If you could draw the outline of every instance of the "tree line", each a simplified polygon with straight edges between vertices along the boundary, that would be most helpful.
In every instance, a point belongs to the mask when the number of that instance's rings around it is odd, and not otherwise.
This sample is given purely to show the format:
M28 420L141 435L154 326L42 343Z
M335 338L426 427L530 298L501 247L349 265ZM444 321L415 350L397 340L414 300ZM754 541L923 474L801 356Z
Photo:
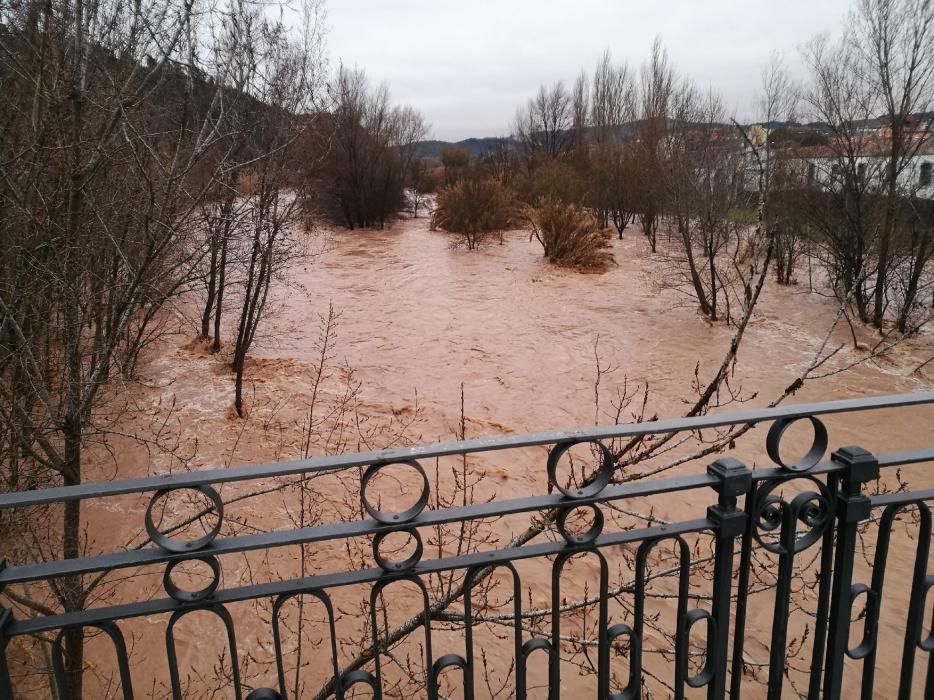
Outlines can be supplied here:
M934 153L929 113L934 103L934 7L920 0L858 0L837 41L821 36L808 42L802 52L808 75L802 83L791 80L778 57L763 71L758 124L740 126L713 89L702 89L676 70L659 38L640 67L614 60L607 50L591 72L582 71L570 87L560 81L543 86L517 111L508 141L483 158L471 159L469 151L453 148L442 153L439 180L444 187L466 177L496 179L528 207L547 201L571 205L593 216L604 230L612 227L621 239L628 225L637 221L650 249L663 260L662 283L685 297L710 319L732 321L749 300L751 283L766 251L775 259L774 278L786 286L799 280L801 263L817 261L834 296L847 302L847 315L884 333L892 325L901 334L913 333L930 318L934 235L931 200L918 173L918 156ZM761 233L752 228L761 206Z
M361 70L330 70L324 48L325 16L322 1L310 0L277 13L245 0L127 3L121 1L25 2L0 4L0 78L6 95L0 106L0 394L0 488L6 491L79 484L86 479L91 451L113 449L121 417L131 410L125 389L136 380L139 359L169 334L191 322L205 344L232 369L234 412L242 417L249 409L243 394L247 359L270 312L270 288L306 251L313 220L333 214L350 227L383 225L401 205L403 185L413 159L413 144L425 135L425 123L414 109L391 106L387 89L372 87ZM23 562L78 557L89 546L80 501L70 501L62 510L0 521L4 552ZM102 577L73 576L24 593L2 592L24 615L52 609L80 611L100 593ZM64 632L63 658L71 697L82 697L85 633L77 628Z

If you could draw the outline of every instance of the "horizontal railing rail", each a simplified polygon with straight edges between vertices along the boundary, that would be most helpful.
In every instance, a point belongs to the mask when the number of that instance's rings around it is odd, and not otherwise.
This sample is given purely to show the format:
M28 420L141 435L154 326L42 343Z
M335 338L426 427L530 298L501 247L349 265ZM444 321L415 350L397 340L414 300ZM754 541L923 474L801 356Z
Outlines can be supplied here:
M839 697L846 657L862 662L863 697L871 697L876 671L868 665L875 657L885 577L874 572L871 583L853 584L859 528L877 521L880 539L874 554L880 572L885 566L893 520L908 509L917 514L917 538L900 667L899 698L921 693L915 673L917 659L929 669L923 693L934 694L934 643L920 622L934 581L929 562L934 474L920 489L870 493L867 487L890 469L934 463L934 446L885 454L869 452L870 444L836 449L828 460L830 438L821 416L934 405L934 392L756 409L669 420L433 444L280 463L207 470L0 494L0 509L8 518L27 508L137 494L152 495L140 521L129 527L144 527L149 539L134 548L40 561L0 561L0 592L130 569L145 571L164 565L163 597L41 613L35 608L23 618L0 610L0 698L12 697L11 640L52 633L52 679L59 697L67 698L73 673L61 641L68 630L98 628L114 640L123 697L133 697L130 663L119 622L135 618L171 615L165 641L173 697L183 695L172 627L183 616L198 609L218 614L228 631L234 694L243 697L232 618L224 606L259 599L274 600L276 688L256 688L250 698L290 698L279 635L279 606L291 596L310 593L326 603L332 650L322 693L342 698L359 684L381 696L386 648L377 636L376 597L395 581L415 582L425 595L416 627L425 633L422 684L430 699L438 697L442 673L457 669L464 698L479 696L470 591L496 567L508 567L518 592L521 578L513 563L539 559L552 569L553 595L548 629L533 631L520 626L521 600L514 600L514 696L526 697L530 656L541 651L547 658L547 684L551 698L560 696L562 670L575 648L561 632L561 579L569 556L596 555L599 571L586 587L599 605L595 662L591 664L599 698L638 698L646 682L645 613L649 555L660 541L674 542L681 562L674 572L678 621L671 637L672 672L663 687L680 698L688 687L705 687L709 698L740 697L743 685L752 560L760 555L775 558L773 623L763 643L769 650L765 685L768 698L780 698L789 683L786 666L793 589L803 563L798 555L814 546L817 556L816 606L808 635L812 648L805 680L810 696ZM214 487L241 482L346 473L358 481L361 519L222 536L225 504ZM546 463L549 494L430 508L433 487L421 460L550 445ZM730 447L731 457L718 457L701 473L632 480L629 471L621 475L608 441L753 426L769 425L764 449L775 466L752 469L736 459L744 449ZM223 563L232 554L371 539L373 566L276 578L267 582L220 588ZM533 513L544 541L523 540L426 557L421 531ZM361 584L373 590L367 607L373 636L355 664L339 668L332 591ZM710 494L705 517L606 531L606 515L628 502L697 492ZM170 538L154 509L158 500L183 489L201 492L216 523L205 535L188 542ZM425 580L457 572L461 586L456 615L466 640L465 653L431 656L431 619L450 620L451 599L443 607L430 599ZM416 503L402 512L385 511L367 495L372 481L390 466L409 469L417 486L405 486ZM609 575L608 556L626 546L636 546L632 584L619 588L632 598L629 620L611 620ZM559 463L572 446L589 445L597 457L593 471L573 482L558 477ZM812 425L813 439L803 459L785 462L780 445L788 428L800 420ZM179 590L171 577L176 566L190 560L209 565L213 579L200 591ZM852 613L860 595L867 601L864 640L855 650L848 647ZM407 535L416 550L400 562L382 543L392 533ZM695 559L685 538L706 538L713 554L707 563ZM691 571L709 577L709 593L689 595ZM573 513L590 513L590 529L578 533L566 524ZM707 626L705 645L692 644L693 627L703 619ZM934 414L918 423L923 437L934 439ZM623 657L624 675L611 673L611 653ZM704 658L700 671L689 664L694 656ZM793 481L799 485L786 495L783 486Z
M11 566L0 569L0 586L122 568L183 560L190 557L190 553L169 551L152 548L18 566ZM360 520L282 531L273 531L258 534L218 538L197 551L202 554L223 555L372 535L391 530L392 526L373 520ZM425 511L405 523L409 527L427 527L514 514L556 509L569 504L567 498L560 493ZM578 506L715 487L719 482L717 477L704 474L608 486L597 495L577 498L572 502ZM879 468L890 468L934 461L934 448L878 456ZM788 471L779 469L764 469L751 472L752 482L795 478ZM843 471L845 466L831 461L816 464L808 473L825 475ZM902 496L911 498L911 494L896 494Z
M4 509L160 490L307 474L364 466L381 462L398 462L413 459L423 459L571 442L579 442L666 434L738 425L751 425L816 416L923 405L934 403L934 391L774 407L692 417L569 430L462 440L323 457L277 463L188 472L0 494L0 509Z

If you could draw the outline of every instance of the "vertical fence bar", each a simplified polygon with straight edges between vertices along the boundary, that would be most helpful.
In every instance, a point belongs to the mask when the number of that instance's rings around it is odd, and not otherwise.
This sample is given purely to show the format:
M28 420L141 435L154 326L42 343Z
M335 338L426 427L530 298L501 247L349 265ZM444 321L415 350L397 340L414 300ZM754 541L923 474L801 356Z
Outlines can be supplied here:
M676 629L675 652L674 697L678 700L684 698L684 688L687 679L688 657L688 598L690 591L690 569L691 561L689 548L684 539L679 536L673 539L678 544L679 556L679 578Z
M12 687L12 681L6 654L9 638L5 632L6 627L12 620L12 615L11 611L5 608L0 608L0 700L12 700L13 696ZM0 567L2 567L2 560L0 560Z
M899 700L908 700L911 696L916 654L919 647L923 649L922 634L923 635L925 598L929 588L934 586L934 576L926 576L927 564L931 540L931 517L929 513L922 515L922 526L919 532L918 543L912 579L909 607L906 622L901 668L901 675L898 696ZM927 687L924 697L929 700L934 694L932 684L934 677L934 649L927 648L929 654Z
M738 495L749 494L752 487L752 475L743 463L734 459L722 458L708 466L707 472L720 480L713 487L718 494L718 504L707 509L708 518L716 525L716 536L712 612L716 625L716 639L713 647L714 659L708 660L714 670L713 676L708 687L708 700L719 700L725 697L729 642L730 614L733 574L733 565L735 541L746 529L747 514L736 507Z
M749 584L751 565L751 558L753 534L755 523L753 516L755 503L754 493L748 493L745 499L744 512L746 519L745 530L742 535L737 594L730 678L730 690L729 695L732 700L740 700L741 696L744 665L743 659Z
M879 477L879 463L872 454L860 447L846 447L833 452L832 459L845 467L836 501L837 536L828 631L824 693L824 698L839 698L841 691L845 656L849 641L849 632L852 597L852 577L859 523L869 518L871 511L871 502L861 491L863 484Z
M790 607L790 598L794 568L796 534L794 517L787 506L781 510L782 521L780 539L781 553L778 558L778 567L775 587L772 632L770 641L769 670L767 690L767 700L780 700L783 692L787 647L787 638Z
M827 527L821 542L820 578L818 586L818 605L816 611L814 627L814 636L807 699L812 700L819 700L823 674L824 654L826 650L827 624L829 610L833 563L835 533L833 527ZM837 479L834 475L828 475L827 487L834 499L838 490Z

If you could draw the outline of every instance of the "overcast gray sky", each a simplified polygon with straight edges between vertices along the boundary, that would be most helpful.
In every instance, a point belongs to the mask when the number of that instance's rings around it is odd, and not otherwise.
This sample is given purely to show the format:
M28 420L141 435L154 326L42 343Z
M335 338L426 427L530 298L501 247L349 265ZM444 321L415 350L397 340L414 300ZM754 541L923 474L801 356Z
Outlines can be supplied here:
M774 49L782 53L791 72L800 72L799 45L816 33L838 30L850 6L850 0L668 0L662 3L649 0L434 0L329 0L327 4L329 32L328 45L332 62L363 67L374 80L389 82L394 100L417 107L431 124L434 137L447 140L506 134L517 106L533 94L540 83L562 79L569 84L583 66L590 71L601 53L608 47L616 60L625 59L637 66L646 55L656 33L661 36L677 69L690 74L701 87L714 87L741 117L750 116L762 69Z

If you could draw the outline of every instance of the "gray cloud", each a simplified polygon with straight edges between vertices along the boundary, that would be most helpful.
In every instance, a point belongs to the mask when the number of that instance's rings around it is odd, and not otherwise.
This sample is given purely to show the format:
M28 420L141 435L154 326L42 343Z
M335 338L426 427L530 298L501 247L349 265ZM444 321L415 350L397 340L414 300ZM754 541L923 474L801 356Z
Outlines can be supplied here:
M700 86L714 88L740 116L751 114L761 72L772 51L781 51L792 73L801 73L798 46L813 35L838 29L850 5L849 0L789 0L756 4L747 0L670 0L666 2L612 0L475 0L468 2L397 0L331 0L328 5L329 49L332 61L364 67L374 80L388 82L395 100L418 108L432 125L435 138L450 139L505 134L517 106L534 93L540 83L561 80L570 83L582 67L590 70L602 52L609 47L615 59L637 65L645 58L655 34L661 35L676 67L694 78Z

